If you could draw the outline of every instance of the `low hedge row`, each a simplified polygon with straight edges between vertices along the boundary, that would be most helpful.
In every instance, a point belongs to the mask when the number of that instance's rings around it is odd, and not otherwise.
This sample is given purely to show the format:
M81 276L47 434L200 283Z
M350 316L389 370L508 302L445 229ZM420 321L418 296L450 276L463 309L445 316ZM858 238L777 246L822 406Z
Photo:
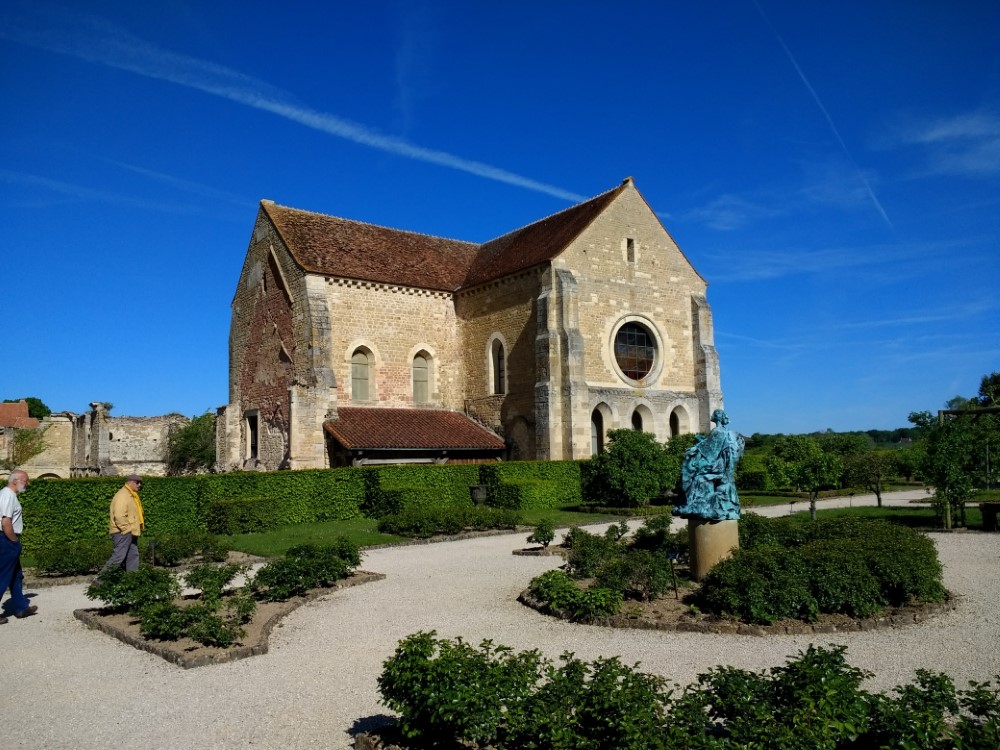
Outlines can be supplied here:
M424 538L442 534L449 535L458 534L465 530L514 529L520 522L519 513L505 509L476 506L442 508L430 507L418 507L382 517L377 524L380 533L409 537Z
M398 732L421 746L481 748L576 750L736 750L744 748L845 750L903 748L914 750L993 750L1000 745L1000 691L989 683L971 683L968 690L957 690L948 676L919 670L915 681L886 693L869 693L860 687L869 674L848 664L844 646L818 647L812 645L780 667L757 673L726 666L714 668L680 691L658 676L646 674L613 658L584 662L567 651L556 664L535 650L518 652L485 640L478 649L461 640L437 639L434 631L412 634L400 642L377 680L383 703L398 714Z

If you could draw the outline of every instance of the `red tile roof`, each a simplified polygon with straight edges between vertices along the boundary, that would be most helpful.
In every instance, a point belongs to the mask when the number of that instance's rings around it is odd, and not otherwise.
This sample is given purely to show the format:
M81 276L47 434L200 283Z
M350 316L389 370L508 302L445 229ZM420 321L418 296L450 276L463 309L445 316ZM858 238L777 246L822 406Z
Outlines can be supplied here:
M309 272L332 276L449 292L457 289L467 274L478 248L476 244L393 229L285 207L262 200L261 208L268 216L296 261Z
M373 225L277 205L270 201L261 201L261 210L267 215L296 261L308 272L331 276L449 292L497 279L551 260L560 254L632 181L627 179L619 186L596 197L480 245Z
M28 406L26 401L22 399L18 402L10 403L0 403L0 427L11 427L19 429L36 429L40 424L39 420L28 415Z
M621 185L590 200L569 208L483 244L463 285L467 287L493 280L551 260L560 254L622 192L629 183L624 181Z
M348 450L422 449L429 450L501 450L505 447L504 441L493 433L459 412L430 409L354 407L340 407L337 412L338 417L325 423L323 428Z

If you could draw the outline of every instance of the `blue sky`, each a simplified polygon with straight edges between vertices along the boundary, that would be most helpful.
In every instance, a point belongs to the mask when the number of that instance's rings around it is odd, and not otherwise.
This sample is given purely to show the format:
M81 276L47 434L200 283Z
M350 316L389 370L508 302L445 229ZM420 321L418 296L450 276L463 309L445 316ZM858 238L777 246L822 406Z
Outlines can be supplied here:
M910 411L941 408L950 396L976 394L981 376L1000 369L1000 252L1000 5L983 0L809 3L762 0L688 2L450 2L288 3L163 1L62 3L9 0L0 6L0 79L5 106L0 123L0 196L6 344L0 397L38 396L55 410L85 411L90 401L111 401L117 415L198 414L227 402L230 304L260 199L423 233L482 242L593 196L631 177L708 284L731 426L744 434L901 427Z

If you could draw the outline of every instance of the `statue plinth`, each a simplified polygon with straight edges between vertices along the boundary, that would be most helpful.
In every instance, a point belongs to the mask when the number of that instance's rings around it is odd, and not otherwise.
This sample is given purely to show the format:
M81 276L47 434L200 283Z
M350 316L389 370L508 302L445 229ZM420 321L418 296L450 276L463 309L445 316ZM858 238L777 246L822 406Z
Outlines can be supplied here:
M701 581L715 564L731 556L733 550L739 548L738 521L734 520L712 521L700 518L688 518L690 571L694 580Z

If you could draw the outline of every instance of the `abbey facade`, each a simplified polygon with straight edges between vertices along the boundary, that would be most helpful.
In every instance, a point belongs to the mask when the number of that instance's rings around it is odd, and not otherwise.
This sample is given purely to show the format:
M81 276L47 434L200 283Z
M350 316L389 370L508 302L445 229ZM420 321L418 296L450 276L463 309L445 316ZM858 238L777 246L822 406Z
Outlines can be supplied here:
M222 470L320 467L381 462L474 461L506 459L582 459L602 450L609 429L643 429L663 441L675 434L710 430L709 415L723 404L706 281L696 272L629 178L606 193L483 244L432 237L290 208L262 200L232 305L228 404L218 411L218 468Z

